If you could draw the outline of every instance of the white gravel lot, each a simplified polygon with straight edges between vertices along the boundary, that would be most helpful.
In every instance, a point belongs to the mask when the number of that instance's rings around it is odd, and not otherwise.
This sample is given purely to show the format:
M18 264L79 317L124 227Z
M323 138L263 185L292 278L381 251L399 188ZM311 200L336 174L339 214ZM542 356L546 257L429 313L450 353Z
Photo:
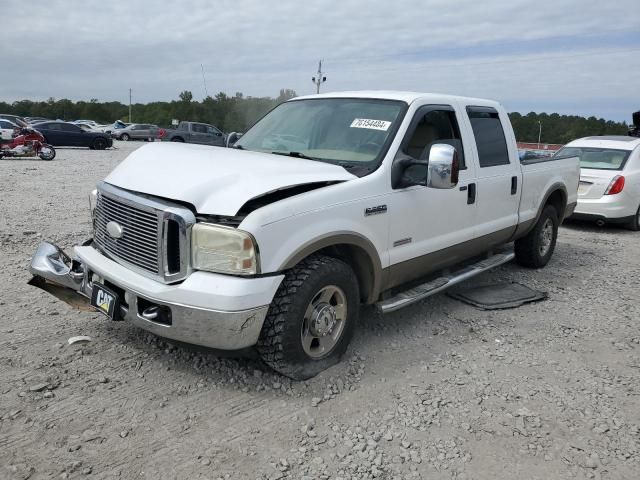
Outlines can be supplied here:
M266 369L254 357L225 354L168 342L122 322L109 322L97 314L76 311L42 291L29 286L28 262L41 238L68 248L89 237L88 191L140 143L116 142L116 150L60 149L55 161L0 160L0 479L74 478L169 479L553 479L575 478L640 479L640 368L639 283L640 234L616 228L578 224L562 227L554 258L544 270L530 271L511 264L475 279L476 284L510 279L550 293L547 301L498 312L480 311L442 294L385 317L364 308L356 338L343 362L308 382L295 383ZM68 337L88 334L94 341L83 346L67 346Z

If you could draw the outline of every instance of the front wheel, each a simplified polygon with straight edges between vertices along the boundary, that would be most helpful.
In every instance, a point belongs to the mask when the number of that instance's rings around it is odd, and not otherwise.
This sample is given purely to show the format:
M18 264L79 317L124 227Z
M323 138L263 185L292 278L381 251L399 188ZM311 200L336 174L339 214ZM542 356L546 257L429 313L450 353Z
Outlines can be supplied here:
M304 380L314 376L338 362L346 350L353 334L359 313L359 290L357 280L351 268L341 260L321 255L315 255L303 261L287 273L274 298L265 319L257 345L258 352L265 363L278 372L295 380Z
M56 151L55 150L52 146L47 144L43 144L41 147L40 151L38 153L39 158L46 161L50 161L54 159L56 155Z
M103 150L107 148L107 142L106 138L98 137L93 142L90 148L97 150Z
M128 134L124 133L120 136L120 140L124 141L128 141L130 140L130 136Z
M515 253L517 263L523 266L533 268L540 268L545 266L549 261L555 248L559 223L556 209L552 205L547 205L543 210L541 215L533 229L524 237L515 241Z

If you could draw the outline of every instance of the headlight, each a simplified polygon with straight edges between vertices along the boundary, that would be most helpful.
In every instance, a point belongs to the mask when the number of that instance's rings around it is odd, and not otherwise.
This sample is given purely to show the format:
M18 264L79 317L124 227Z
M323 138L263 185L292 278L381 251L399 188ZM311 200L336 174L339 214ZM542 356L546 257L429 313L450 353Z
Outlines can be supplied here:
M256 274L260 272L257 246L254 239L249 233L233 228L203 223L198 223L192 228L191 241L192 265L194 269L223 273L246 275Z

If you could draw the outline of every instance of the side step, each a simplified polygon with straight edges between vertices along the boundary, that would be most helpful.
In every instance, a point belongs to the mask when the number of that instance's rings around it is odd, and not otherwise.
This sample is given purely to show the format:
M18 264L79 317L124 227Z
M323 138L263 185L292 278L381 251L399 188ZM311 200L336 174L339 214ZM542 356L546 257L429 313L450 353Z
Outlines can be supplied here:
M392 312L399 309L424 299L450 287L466 280L486 271L513 260L516 255L510 251L496 254L464 268L451 274L443 276L400 293L394 297L381 301L376 304L380 310L384 313Z

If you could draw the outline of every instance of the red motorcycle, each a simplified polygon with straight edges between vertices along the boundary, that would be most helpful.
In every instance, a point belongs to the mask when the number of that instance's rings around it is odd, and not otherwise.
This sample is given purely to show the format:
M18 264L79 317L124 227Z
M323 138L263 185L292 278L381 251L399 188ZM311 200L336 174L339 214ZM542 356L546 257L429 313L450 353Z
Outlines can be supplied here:
M30 157L37 156L43 160L49 161L54 159L56 155L56 151L51 145L44 143L44 136L39 132L31 128L22 128L18 134L8 143L0 145L0 160L4 157L10 158L17 157Z

